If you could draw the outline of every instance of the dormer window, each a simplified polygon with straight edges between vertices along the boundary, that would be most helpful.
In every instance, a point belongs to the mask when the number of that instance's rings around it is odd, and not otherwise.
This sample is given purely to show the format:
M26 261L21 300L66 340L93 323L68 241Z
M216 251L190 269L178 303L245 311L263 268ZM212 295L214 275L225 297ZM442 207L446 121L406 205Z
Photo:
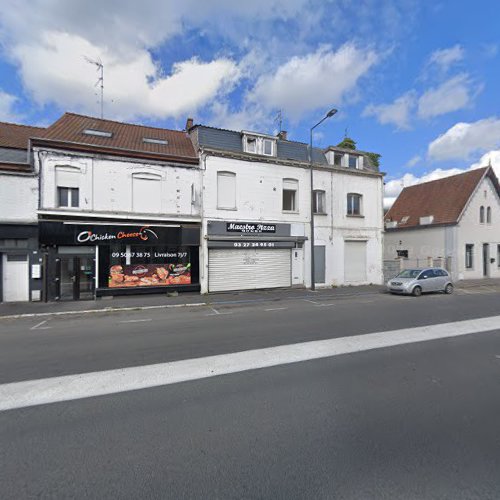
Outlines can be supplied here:
M244 134L243 139L243 146L244 152L249 153L262 155L269 156L276 156L276 138L269 136L264 136L250 135Z
M268 139L263 139L263 154L268 156L272 156L273 154L273 146L274 142Z
M256 138L252 137L247 137L246 140L246 147L245 151L251 153L256 153L257 151L257 142Z
M142 139L144 143L162 145L167 145L168 143L168 141L163 139L151 138L146 137Z
M94 129L85 129L82 134L93 136L110 138L114 135L111 132Z
M341 167L342 165L342 161L344 156L342 153L334 152L333 155L333 164L336 166Z
M402 216L401 222L402 224L406 224L408 222L409 218L409 216L404 216L403 218Z

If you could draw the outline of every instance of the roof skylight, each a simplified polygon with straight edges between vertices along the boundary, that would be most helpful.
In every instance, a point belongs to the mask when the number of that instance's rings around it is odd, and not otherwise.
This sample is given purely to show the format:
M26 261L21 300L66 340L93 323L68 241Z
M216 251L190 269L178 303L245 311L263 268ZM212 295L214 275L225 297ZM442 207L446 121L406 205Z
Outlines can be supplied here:
M86 129L82 132L86 135L89 135L94 136L111 138L114 135L110 132L94 129Z
M153 138L144 137L143 140L144 143L155 144L163 145L167 145L168 143L168 141L163 139Z

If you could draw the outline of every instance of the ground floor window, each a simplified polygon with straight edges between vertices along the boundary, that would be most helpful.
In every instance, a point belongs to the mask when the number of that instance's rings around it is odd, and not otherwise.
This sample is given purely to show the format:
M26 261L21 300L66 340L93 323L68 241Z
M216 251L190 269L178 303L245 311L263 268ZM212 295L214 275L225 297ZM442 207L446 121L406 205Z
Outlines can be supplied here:
M116 244L107 246L100 246L99 251L100 273L100 287L113 288L152 287L175 285L187 285L193 283L192 274L192 260L191 247L125 245Z
M500 269L500 244L498 245L497 246L497 267L499 267Z
M473 268L473 253L474 245L472 244L466 244L465 249L465 266L468 270Z

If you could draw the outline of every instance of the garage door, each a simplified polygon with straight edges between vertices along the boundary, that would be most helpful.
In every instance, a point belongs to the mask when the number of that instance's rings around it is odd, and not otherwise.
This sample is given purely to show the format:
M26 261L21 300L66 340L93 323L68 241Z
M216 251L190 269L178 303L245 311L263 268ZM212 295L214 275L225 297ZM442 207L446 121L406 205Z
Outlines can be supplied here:
M29 272L27 255L7 255L3 254L2 271L3 276L2 281L3 299L5 302L28 301L29 299Z
M367 277L366 272L366 267L367 253L366 249L367 245L366 242L350 241L346 241L344 248L344 263L345 283L355 283L366 282Z
M209 249L209 291L223 291L283 287L291 287L291 251L287 249L251 249L243 250L223 249Z

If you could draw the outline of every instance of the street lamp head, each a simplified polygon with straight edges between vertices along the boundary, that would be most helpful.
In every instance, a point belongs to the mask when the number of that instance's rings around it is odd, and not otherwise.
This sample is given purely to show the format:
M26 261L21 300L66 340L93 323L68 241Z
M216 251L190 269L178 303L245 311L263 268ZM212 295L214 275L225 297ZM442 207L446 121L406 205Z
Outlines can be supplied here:
M326 117L330 118L331 117L337 113L338 111L337 109L333 108L327 113Z

